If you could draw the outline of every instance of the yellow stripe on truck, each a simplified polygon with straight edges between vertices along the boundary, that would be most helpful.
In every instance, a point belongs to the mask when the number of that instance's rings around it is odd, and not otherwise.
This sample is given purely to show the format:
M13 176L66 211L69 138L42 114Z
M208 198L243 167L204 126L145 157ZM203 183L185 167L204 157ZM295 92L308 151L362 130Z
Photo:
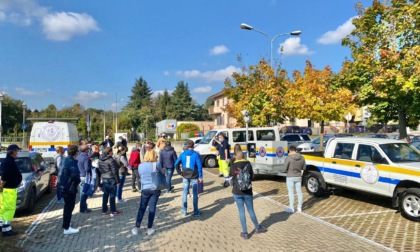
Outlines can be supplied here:
M77 142L72 142L74 143L68 142L30 142L30 145L33 146L44 146L49 145L47 146L52 145L76 145L79 143Z

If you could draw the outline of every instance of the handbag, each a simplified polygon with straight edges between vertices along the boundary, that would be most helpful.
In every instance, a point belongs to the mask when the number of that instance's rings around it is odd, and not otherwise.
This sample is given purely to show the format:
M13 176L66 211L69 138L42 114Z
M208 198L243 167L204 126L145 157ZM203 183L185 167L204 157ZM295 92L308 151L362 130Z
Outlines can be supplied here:
M198 194L200 194L204 192L204 182L198 182Z
M156 166L157 166L156 162L154 162L153 165L153 171L151 174L152 181L151 190L162 190L168 187L167 186L165 175L162 172L158 171Z
M94 184L91 182L93 182L92 177L90 174L87 174L85 182L83 185L83 193L87 195L88 197L92 197L94 193Z

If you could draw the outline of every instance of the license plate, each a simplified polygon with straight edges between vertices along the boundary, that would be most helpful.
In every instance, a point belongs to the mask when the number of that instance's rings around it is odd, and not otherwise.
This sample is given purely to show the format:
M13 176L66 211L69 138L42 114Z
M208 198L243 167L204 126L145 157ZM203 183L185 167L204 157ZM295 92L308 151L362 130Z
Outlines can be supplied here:
M35 151L40 152L47 152L47 149L45 148L38 148L36 149L35 150Z

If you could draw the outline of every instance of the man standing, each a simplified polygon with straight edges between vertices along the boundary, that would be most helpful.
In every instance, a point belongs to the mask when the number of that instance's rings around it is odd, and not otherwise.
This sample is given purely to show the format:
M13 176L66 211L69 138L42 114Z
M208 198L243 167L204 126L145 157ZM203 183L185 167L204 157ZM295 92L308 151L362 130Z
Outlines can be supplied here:
M158 147L160 151L164 149L166 146L166 144L165 144L168 140L166 139L166 135L167 134L163 133L161 134L161 138L158 139L157 146Z
M174 165L177 159L177 155L174 149L171 145L171 144L170 140L165 143L166 147L159 153L159 160L161 164L162 168L164 168L166 173L167 188L166 192L169 193L169 192L174 193L173 188L174 188L171 184L171 179L173 175L174 169Z
M228 188L229 184L229 166L228 168L230 154L230 150L228 142L223 134L219 134L218 139L214 138L214 139L217 144L216 148L218 148L219 152L219 170L223 175L225 179L223 186Z
M2 197L0 209L0 224L2 224L2 235L3 237L16 235L18 232L12 230L11 223L15 213L16 209L17 194L17 190L22 180L22 175L15 161L18 155L18 153L21 149L15 144L13 144L8 146L7 150L7 154L5 160L1 164L1 174L0 193L2 193Z
M180 154L174 165L175 169L181 161L182 165L182 173L177 168L177 173L182 175L183 179L183 189L182 204L183 208L181 213L185 216L187 215L187 197L189 189L190 183L192 187L193 199L194 216L200 216L202 213L198 209L198 182L203 183L202 165L200 157L198 153L193 150L194 146L194 142L191 140L187 140L187 150Z
M80 148L81 153L77 156L77 162L78 168L80 172L80 181L81 179L80 188L80 213L88 213L92 211L92 210L88 208L87 203L87 201L88 195L83 192L83 188L85 183L86 183L86 178L88 175L91 179L92 177L92 164L90 159L88 155L89 147L86 145L82 145Z
M109 137L108 135L107 135L104 140L101 144L102 149L105 149L107 147L113 147L114 143Z

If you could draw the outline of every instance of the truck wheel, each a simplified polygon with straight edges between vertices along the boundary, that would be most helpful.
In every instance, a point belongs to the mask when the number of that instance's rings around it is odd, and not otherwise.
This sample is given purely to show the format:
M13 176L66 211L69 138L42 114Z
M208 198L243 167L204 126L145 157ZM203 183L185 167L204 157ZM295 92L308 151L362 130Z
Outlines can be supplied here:
M27 201L28 201L27 203L27 207L25 211L27 213L32 213L34 211L35 207L36 193L34 187L29 193Z
M214 156L210 156L206 158L205 161L205 166L209 168L212 168L217 167L217 158Z
M305 185L308 193L313 196L318 197L319 197L323 196L326 190L326 185L321 173L316 171L309 171L306 176Z
M401 213L402 216L412 221L416 221L419 222L420 220L420 189L418 188L410 188L403 192L399 198L399 209Z

